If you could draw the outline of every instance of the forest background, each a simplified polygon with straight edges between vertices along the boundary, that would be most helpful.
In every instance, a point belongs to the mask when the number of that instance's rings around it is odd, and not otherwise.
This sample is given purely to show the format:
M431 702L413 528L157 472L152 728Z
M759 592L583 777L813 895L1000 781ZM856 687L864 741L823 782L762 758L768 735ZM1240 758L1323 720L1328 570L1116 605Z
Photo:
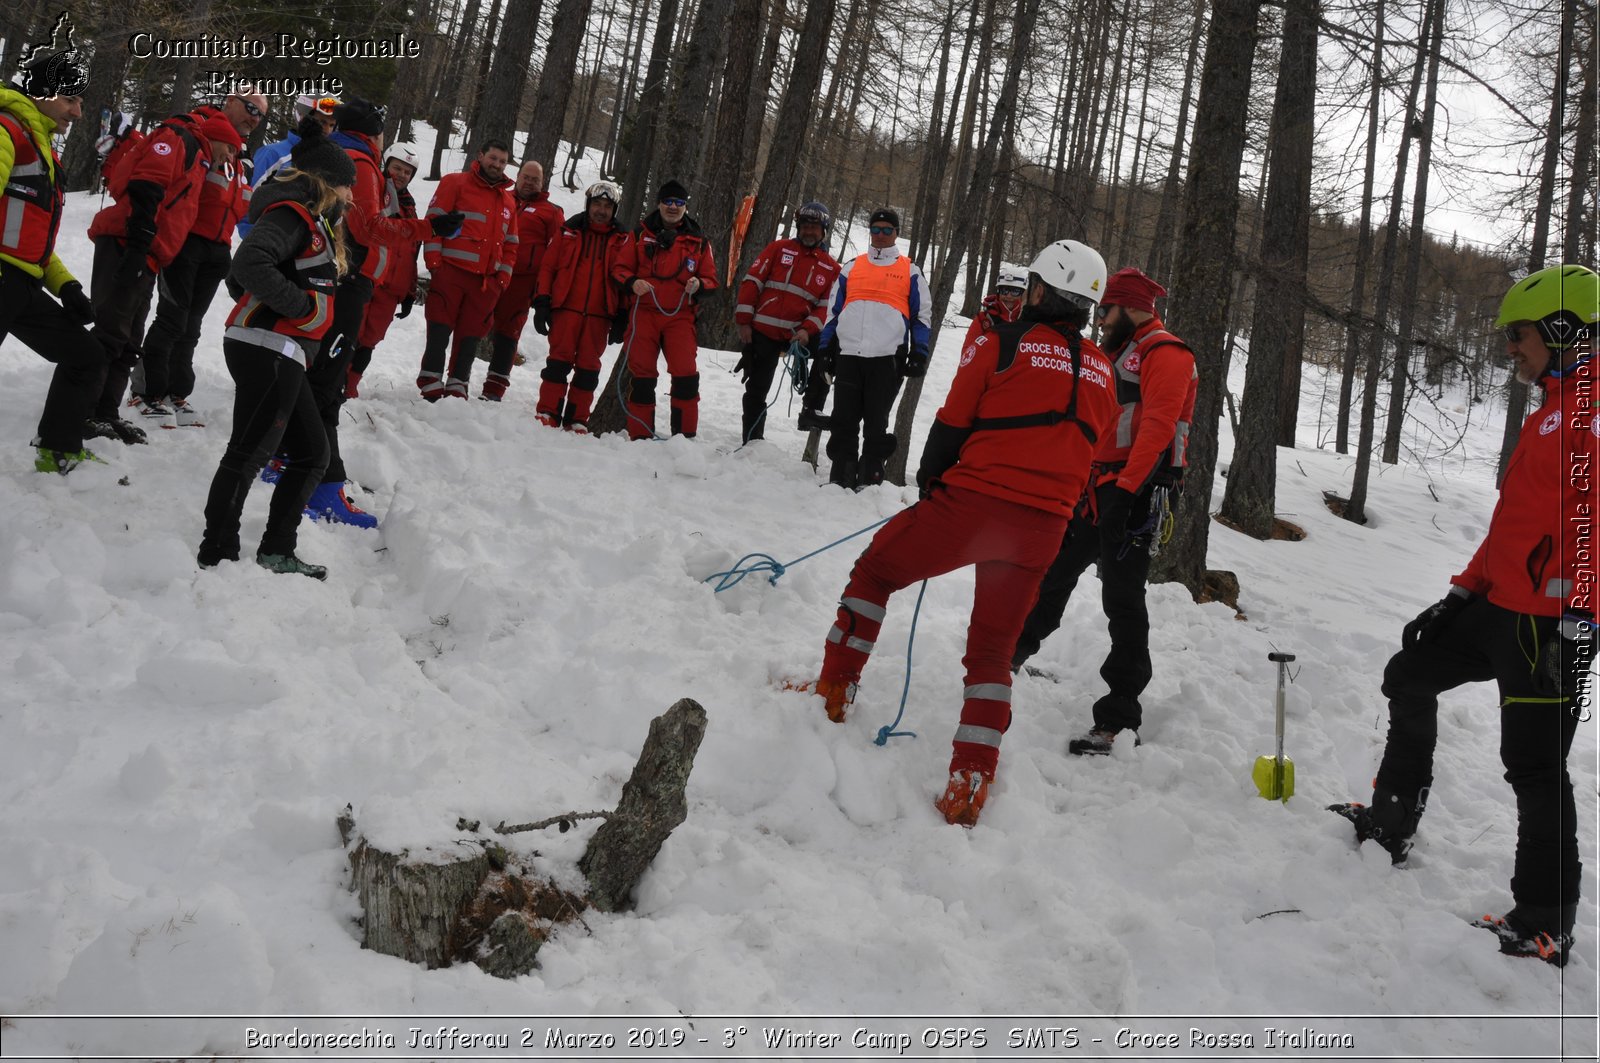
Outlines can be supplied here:
M1349 494L1328 498L1336 512L1362 523L1372 466L1399 460L1408 410L1464 383L1474 416L1505 416L1504 462L1527 407L1527 391L1507 374L1492 318L1513 279L1556 261L1595 263L1596 4L1505 0L1066 0L931 0L327 0L77 0L69 8L92 58L84 115L62 145L72 191L96 183L95 142L117 110L147 125L192 106L202 70L223 65L274 77L329 75L389 107L389 139L407 139L418 120L439 128L429 176L437 179L443 151L499 136L571 189L582 149L602 150L602 172L623 184L626 220L643 214L660 182L673 176L694 190L691 208L722 258L745 196L755 201L739 260L718 264L735 278L803 201L819 198L845 219L886 204L898 208L911 255L930 275L936 331L950 312L971 315L1003 263L1024 263L1047 241L1072 236L1100 249L1111 268L1137 264L1170 288L1163 317L1196 350L1200 379L1189 479L1172 542L1153 577L1183 582L1199 598L1217 590L1204 565L1211 513L1258 538L1273 535L1277 447L1309 444L1357 455ZM127 42L139 30L167 39L305 36L381 39L400 32L422 44L419 59L240 62L133 58ZM23 42L46 38L60 0L19 0L0 9L0 69L13 69ZM1340 393L1317 439L1296 439L1302 365L1336 367ZM702 345L732 347L732 299L725 294L701 309ZM1226 407L1238 439L1219 501L1215 425ZM290 108L278 105L252 137L252 148L286 133ZM920 381L909 381L895 423L904 440L920 397ZM1240 348L1251 353L1242 394L1227 392L1227 366ZM901 483L913 440L898 453L891 477ZM967 306L949 306L961 270ZM1439 437L1422 444L1446 452L1460 441Z

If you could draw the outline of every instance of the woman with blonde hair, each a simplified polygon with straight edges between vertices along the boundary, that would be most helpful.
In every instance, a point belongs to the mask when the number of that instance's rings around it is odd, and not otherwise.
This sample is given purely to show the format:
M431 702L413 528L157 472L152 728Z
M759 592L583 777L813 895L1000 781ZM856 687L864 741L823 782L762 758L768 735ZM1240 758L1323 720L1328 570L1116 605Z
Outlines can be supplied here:
M249 214L252 228L235 253L227 284L236 301L224 334L223 354L236 386L232 434L212 482L205 508L206 527L197 559L202 568L239 558L241 513L251 485L272 455L283 455L284 464L273 491L265 529L256 554L256 563L272 571L326 579L326 567L306 563L296 556L297 532L305 507L329 460L329 445L306 374L331 324L335 286L345 267L343 244L335 232L355 180L355 167L346 152L326 138L319 123L308 117L297 130L301 139L291 153L291 164L253 194Z

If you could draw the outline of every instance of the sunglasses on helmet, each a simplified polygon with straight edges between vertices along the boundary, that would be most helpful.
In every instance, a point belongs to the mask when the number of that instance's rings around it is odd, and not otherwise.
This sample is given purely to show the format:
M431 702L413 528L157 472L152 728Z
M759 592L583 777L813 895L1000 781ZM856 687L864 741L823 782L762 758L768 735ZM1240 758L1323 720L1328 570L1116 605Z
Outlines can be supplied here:
M336 98L330 97L325 97L314 100L313 109L318 113L331 117L340 101Z

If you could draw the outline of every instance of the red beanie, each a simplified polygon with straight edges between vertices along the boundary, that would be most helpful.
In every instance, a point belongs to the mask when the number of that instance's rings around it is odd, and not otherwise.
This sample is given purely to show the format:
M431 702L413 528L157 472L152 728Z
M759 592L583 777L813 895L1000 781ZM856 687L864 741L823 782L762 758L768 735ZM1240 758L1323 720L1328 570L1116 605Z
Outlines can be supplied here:
M236 151L242 149L243 143L241 138L237 131L229 121L219 115L212 115L199 124L199 132L204 139L230 144Z
M1151 314L1155 313L1154 300L1167 294L1166 289L1137 268L1127 267L1112 274L1108 279L1101 301L1102 305L1114 305Z

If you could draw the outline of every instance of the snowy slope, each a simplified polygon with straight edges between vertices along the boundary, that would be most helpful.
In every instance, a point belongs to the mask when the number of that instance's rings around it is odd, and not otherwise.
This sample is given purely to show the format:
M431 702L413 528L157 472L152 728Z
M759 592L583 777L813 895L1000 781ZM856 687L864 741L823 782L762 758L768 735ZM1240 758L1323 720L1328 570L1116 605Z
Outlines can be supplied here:
M15 1017L5 1054L133 1052L94 1021L28 1022L46 1014L652 1015L1412 1015L1364 1027L1357 1056L1509 1058L1595 1055L1596 906L1583 898L1578 952L1565 970L1502 958L1466 918L1507 908L1515 814L1501 770L1493 690L1471 686L1443 698L1437 785L1408 871L1397 871L1321 806L1368 793L1385 732L1379 679L1404 623L1440 594L1484 533L1499 420L1476 410L1462 456L1386 469L1372 481L1372 525L1358 529L1329 515L1320 492L1349 489L1349 459L1308 447L1280 455L1279 512L1309 531L1304 543L1259 543L1214 526L1210 565L1240 574L1244 618L1165 585L1150 589L1157 673L1146 699L1145 745L1094 761L1066 756L1066 738L1086 725L1107 641L1091 577L1036 661L1061 679L1020 678L998 784L977 830L947 827L934 811L958 710L971 577L958 573L930 584L918 623L904 738L872 744L899 705L914 594L897 596L850 722L839 727L780 680L814 675L836 599L863 538L803 562L772 586L756 577L718 595L700 580L754 550L788 561L899 511L915 494L887 486L855 494L820 485L782 400L765 443L737 450L739 386L729 352L702 352L702 437L641 444L551 432L531 417L544 341L529 329L506 403L421 403L411 382L422 343L421 314L395 323L343 424L344 455L380 533L306 524L299 553L332 569L326 585L235 564L202 574L194 566L204 492L226 439L231 386L220 359L220 301L196 361L207 429L170 431L135 449L98 441L109 463L60 478L33 474L28 448L49 368L13 339L0 346L0 441L0 669L7 690L0 706L0 1015ZM684 695L703 703L711 719L691 783L689 816L657 858L629 915L592 914L545 947L540 971L507 983L468 967L431 972L359 949L334 816L349 801L366 836L390 848L449 843L457 816L497 822L614 805L651 718ZM1273 648L1299 655L1287 726L1299 793L1285 806L1255 796L1250 763L1272 747ZM241 1023L193 1018L161 1023L149 1053L242 1055ZM1587 723L1571 755L1586 863L1595 865L1596 743ZM592 824L517 840L567 878ZM965 321L951 321L933 361L914 451L948 383ZM90 198L73 196L62 251L86 276ZM264 523L267 490L257 489L246 508L246 547ZM1323 378L1308 371L1302 408L1312 423ZM1516 1016L1591 1015L1581 1023L1495 1021Z

